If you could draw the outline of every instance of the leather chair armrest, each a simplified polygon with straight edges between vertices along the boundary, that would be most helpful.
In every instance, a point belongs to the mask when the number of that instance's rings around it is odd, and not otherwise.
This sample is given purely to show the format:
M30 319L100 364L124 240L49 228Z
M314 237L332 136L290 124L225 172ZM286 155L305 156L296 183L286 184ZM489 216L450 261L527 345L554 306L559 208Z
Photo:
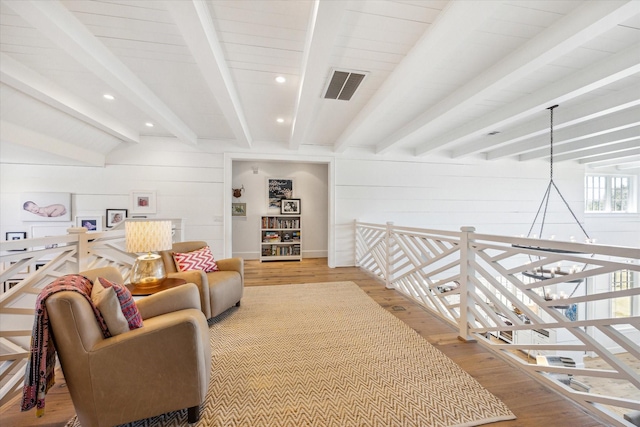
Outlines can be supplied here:
M244 285L244 259L240 257L233 257L235 258L230 258L218 260L216 262L220 270L225 271L237 271L241 276Z
M208 337L208 325L201 310L189 309L154 317L145 322L143 327L103 340L89 350L88 357L90 366L91 378L87 378L87 391L102 402L104 414L116 413L124 408L132 408L136 412L144 408L150 399L154 401L158 399L168 401L161 405L175 410L194 405L179 402L195 392L203 398L207 390L211 359L211 353ZM142 384L149 394L140 393L137 384ZM146 414L138 414L144 417L151 416Z
M209 298L209 286L207 277L205 272L201 270L188 270L190 271L176 272L166 274L170 278L178 278L183 279L189 283L194 283L198 288L200 296L200 303L202 312L204 313L207 319L211 317L211 308Z
M185 309L194 309L201 310L200 296L196 285L192 283L187 284L163 291L138 300L136 303L141 315L144 320L157 316Z

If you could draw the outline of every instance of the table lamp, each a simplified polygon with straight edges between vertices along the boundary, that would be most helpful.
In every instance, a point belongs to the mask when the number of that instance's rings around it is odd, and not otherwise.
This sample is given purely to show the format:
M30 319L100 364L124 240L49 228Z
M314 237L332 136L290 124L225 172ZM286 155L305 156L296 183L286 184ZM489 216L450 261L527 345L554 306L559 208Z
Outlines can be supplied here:
M161 258L159 254L151 253L154 251L171 250L172 246L172 223L168 220L140 219L127 219L125 222L126 251L130 253L147 253L138 257L133 266L130 277L130 282L140 288L151 288L159 285L161 280L166 279L166 272Z

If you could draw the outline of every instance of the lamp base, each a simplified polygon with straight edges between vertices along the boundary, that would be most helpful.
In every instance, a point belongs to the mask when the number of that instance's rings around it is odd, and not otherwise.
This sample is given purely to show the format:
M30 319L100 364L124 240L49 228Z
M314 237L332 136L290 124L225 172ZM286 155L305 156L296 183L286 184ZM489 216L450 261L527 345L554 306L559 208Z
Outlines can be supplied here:
M163 263L160 255L150 253L137 258L131 271L130 282L136 285L137 288L151 288L159 286L161 281L167 277Z

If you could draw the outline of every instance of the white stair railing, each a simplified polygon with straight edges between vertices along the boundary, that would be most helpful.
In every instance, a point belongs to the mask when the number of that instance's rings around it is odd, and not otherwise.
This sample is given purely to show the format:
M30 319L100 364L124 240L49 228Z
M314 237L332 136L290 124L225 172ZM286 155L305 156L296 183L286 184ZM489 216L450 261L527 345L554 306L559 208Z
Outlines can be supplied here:
M356 222L356 264L380 278L385 284L405 294L444 320L456 326L462 339L477 341L608 422L617 425L631 425L622 417L626 413L640 410L640 373L632 368L640 358L640 318L637 313L614 312L640 306L640 249L567 242L477 234L472 227L464 227L461 232L453 232ZM620 395L615 396L593 384L603 380L619 383ZM612 288L611 278L625 279ZM596 368L588 366L597 360L601 366Z
M67 235L22 240L2 241L0 246L0 363L0 407L21 393L24 375L24 369L29 353L36 298L44 286L59 277L87 269L113 265L127 278L135 256L124 252L124 230L117 230L102 232L89 232L84 228L70 228Z

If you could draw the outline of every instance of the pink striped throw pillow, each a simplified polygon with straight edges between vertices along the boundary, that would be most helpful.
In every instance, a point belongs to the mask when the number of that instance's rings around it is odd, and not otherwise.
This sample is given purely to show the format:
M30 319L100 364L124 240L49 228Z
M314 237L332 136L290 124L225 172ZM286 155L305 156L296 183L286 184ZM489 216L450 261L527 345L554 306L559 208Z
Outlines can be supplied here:
M174 252L173 255L178 271L201 270L208 272L218 271L219 269L215 261L209 246L205 246L205 247L191 252L181 253Z

